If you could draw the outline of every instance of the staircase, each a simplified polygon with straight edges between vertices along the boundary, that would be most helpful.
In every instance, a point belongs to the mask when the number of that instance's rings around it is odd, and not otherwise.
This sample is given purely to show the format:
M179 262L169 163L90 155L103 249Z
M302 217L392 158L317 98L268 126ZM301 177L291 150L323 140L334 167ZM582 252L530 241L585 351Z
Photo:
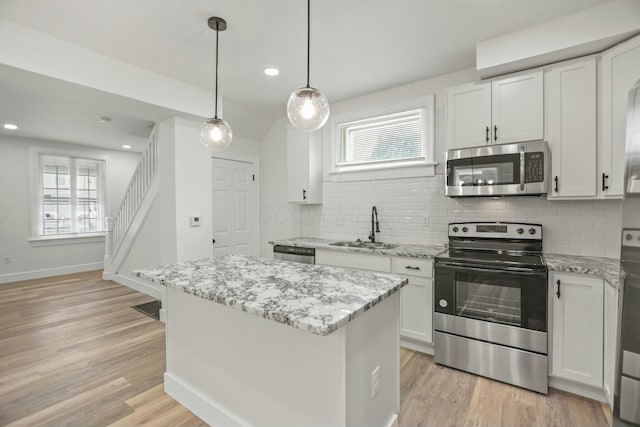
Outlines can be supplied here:
M161 298L160 290L127 274L121 274L121 269L128 256L158 194L158 151L157 132L158 124L155 125L151 133L145 149L134 172L115 217L107 218L103 279L112 280L140 291L156 298Z

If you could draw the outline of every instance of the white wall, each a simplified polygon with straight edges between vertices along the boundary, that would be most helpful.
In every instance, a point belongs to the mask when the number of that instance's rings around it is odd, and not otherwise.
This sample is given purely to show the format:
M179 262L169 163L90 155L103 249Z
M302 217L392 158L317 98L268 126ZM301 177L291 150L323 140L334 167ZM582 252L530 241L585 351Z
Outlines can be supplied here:
M158 131L159 155L159 175L160 183L159 194L120 272L127 275L133 269L180 261L208 257L212 255L213 224L212 219L212 152L201 145L199 138L200 122L175 118L159 124ZM255 141L239 138L234 138L231 145L225 152L259 158L259 144ZM191 227L189 221L190 216L199 216L201 225L197 227Z
M548 252L582 255L617 257L619 253L619 240L621 221L621 203L617 201L548 201L544 198L452 199L444 197L444 168L446 108L445 88L478 79L475 70L465 70L341 102L332 105L332 115L432 93L435 97L435 124L436 176L432 178L410 178L348 182L329 182L326 173L323 188L323 205L302 206L300 231L297 235L293 223L276 225L270 232L272 239L299 235L303 236L342 239L366 239L370 231L371 207L377 206L380 223L380 241L426 244L444 244L447 240L447 223L456 221L487 220L503 220L541 223L544 227L544 249ZM273 181L270 187L263 190L263 197L275 205L286 197L286 181ZM323 129L323 160L326 171L331 160L330 130ZM279 135L271 143L271 149L262 149L275 159L284 148L275 141L285 138Z
M3 184L0 189L0 283L27 278L44 276L64 273L68 271L100 268L104 255L104 242L59 245L51 246L32 246L28 239L34 237L31 227L31 207L29 155L30 147L42 147L54 150L66 150L88 156L107 157L107 208L112 215L117 208L138 161L139 154L135 153L97 149L74 144L29 139L2 135L0 139L0 180ZM4 260L5 255L12 259L8 265Z
M296 205L288 203L287 198L286 127L288 122L286 117L281 117L276 121L267 135L260 145L260 173L258 178L260 186L260 257L272 258L272 248L268 242L274 239L296 236L300 236L300 208Z

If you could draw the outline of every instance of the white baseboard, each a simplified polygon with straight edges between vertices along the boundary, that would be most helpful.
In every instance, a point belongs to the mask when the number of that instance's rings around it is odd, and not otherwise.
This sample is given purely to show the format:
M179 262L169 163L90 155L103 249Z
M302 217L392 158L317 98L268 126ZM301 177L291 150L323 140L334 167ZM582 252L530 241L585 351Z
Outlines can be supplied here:
M99 262L58 267L14 273L9 273L0 275L0 284L5 283L27 280L49 277L76 273L103 269L105 263Z
M103 272L103 280L110 280L150 296L159 300L162 300L162 295L161 286L157 285L138 279L121 274L116 274L109 272Z
M578 383L558 377L549 377L549 387L564 391L602 402L608 403L603 389Z
M166 371L164 377L164 388L165 392L208 424L212 426L239 427L251 427L251 425L242 421L217 404L177 378Z
M416 351L431 355L435 354L434 353L434 348L433 344L429 344L421 342L405 337L400 336L400 346Z

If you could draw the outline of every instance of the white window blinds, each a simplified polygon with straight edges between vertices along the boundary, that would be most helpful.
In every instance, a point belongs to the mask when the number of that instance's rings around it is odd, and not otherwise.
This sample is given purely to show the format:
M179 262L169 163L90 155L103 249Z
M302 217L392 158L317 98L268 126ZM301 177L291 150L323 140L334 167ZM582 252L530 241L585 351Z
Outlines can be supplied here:
M41 154L39 159L40 187L40 205L38 223L40 236L102 232L104 227L104 210L103 171L102 161L54 155Z
M399 163L419 161L425 161L424 126L422 115L422 110L413 110L400 113L370 118L339 125L339 155L337 167L377 164L384 163Z

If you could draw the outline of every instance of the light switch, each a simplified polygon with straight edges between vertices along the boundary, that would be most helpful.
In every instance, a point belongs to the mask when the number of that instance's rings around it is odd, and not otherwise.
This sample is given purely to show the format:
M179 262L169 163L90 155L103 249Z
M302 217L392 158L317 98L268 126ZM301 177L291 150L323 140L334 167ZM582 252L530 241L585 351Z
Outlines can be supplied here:
M194 217L190 217L190 225L191 227L195 227L200 226L200 217L198 216L192 216Z

